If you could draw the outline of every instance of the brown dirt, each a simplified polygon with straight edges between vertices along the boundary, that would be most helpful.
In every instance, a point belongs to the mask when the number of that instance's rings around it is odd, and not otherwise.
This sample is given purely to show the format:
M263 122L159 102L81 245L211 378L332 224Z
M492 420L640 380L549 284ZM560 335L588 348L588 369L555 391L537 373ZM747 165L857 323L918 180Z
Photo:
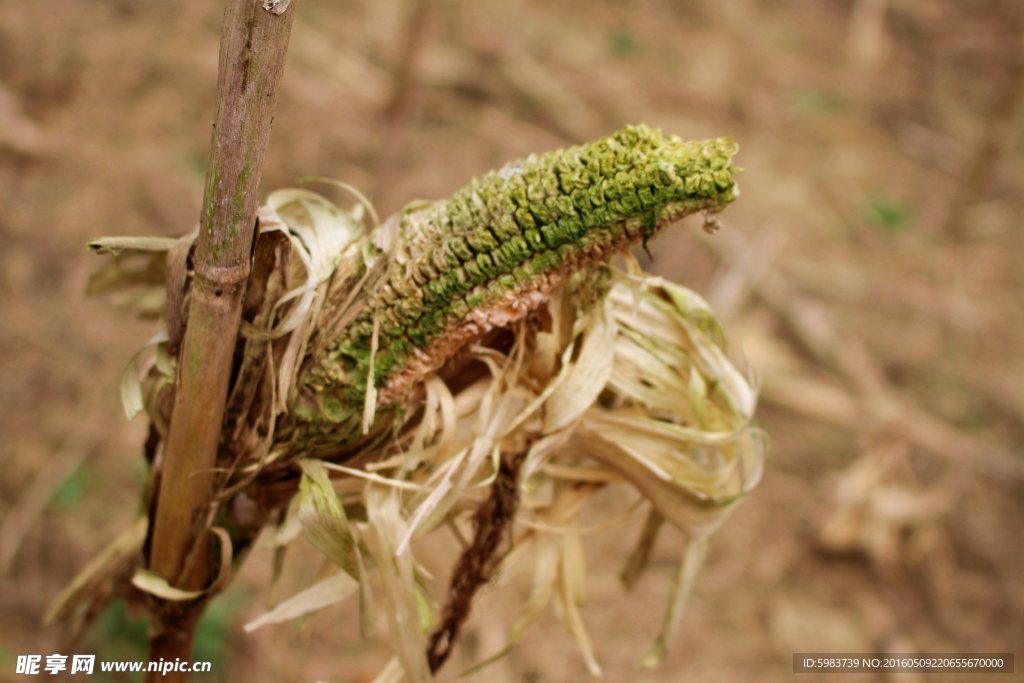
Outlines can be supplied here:
M725 215L723 231L705 239L695 223L654 240L652 268L706 294L725 319L735 347L763 381L762 423L773 443L766 479L717 537L671 655L660 672L641 673L632 668L655 634L678 540L668 533L655 550L653 571L623 597L615 575L638 526L600 533L587 540L591 590L584 615L609 681L788 680L794 651L999 652L1024 643L1024 477L1024 331L1024 142L1022 138L1020 2L919 0L813 3L794 0L476 3L462 0L439 4L411 23L412 2L302 2L263 182L269 190L313 174L339 178L368 191L384 215L414 197L443 197L473 175L522 154L596 137L629 122L645 122L690 137L732 134L740 144L743 195ZM39 627L47 603L87 560L134 516L141 495L143 424L122 418L117 390L120 369L153 329L82 293L96 260L83 249L87 238L107 234L180 235L197 221L216 74L219 3L53 0L6 3L0 14L0 382L0 561L0 672L7 679L17 654L58 652L58 633ZM202 637L225 657L210 681L369 681L386 658L382 643L360 641L354 605L330 609L303 623L243 634L239 625L262 610L271 553L257 549L220 615L225 626ZM552 613L511 656L469 680L576 681L587 675L571 640ZM445 675L500 647L528 586L484 596ZM79 650L136 654L126 625L110 618ZM297 586L321 570L316 556L298 554L288 560ZM440 541L428 568L446 577L456 550ZM405 59L403 45L423 47Z

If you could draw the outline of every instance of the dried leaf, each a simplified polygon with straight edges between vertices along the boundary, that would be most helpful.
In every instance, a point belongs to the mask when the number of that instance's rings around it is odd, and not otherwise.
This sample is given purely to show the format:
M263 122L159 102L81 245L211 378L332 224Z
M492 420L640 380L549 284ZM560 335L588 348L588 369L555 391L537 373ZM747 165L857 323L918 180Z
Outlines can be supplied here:
M545 430L549 432L557 431L580 417L596 400L611 376L613 368L615 328L605 315L603 305L590 318L581 346L579 355L574 363L567 364L571 369L564 381L560 383L545 404Z
M415 683L425 683L432 680L426 657L427 638L420 628L421 620L417 604L415 570L414 563L409 553L396 554L400 540L405 534L407 525L402 514L400 501L395 490L372 485L367 490L367 516L374 522L367 528L365 540L375 562L381 580L391 643L409 680Z
M309 459L299 461L303 474L300 484L300 501L298 515L307 538L321 552L353 578L358 578L359 572L356 557L358 549L342 505L332 486L322 461Z
M404 671L400 661L397 657L391 659L385 667L371 683L400 683L404 677Z
M163 252L170 251L177 242L177 238L163 237L129 236L111 236L98 238L89 242L87 246L98 254L118 255L135 252Z
M142 591L168 601L176 602L193 600L203 595L205 591L185 590L171 586L166 579L152 571L139 567L135 572L131 581L132 585Z
M127 529L112 540L96 557L89 561L86 565L53 601L42 622L47 625L66 618L84 601L91 598L99 585L114 578L128 562L141 554L148 527L148 521L144 517L138 519Z
M359 584L345 572L339 572L318 582L306 589L286 599L267 612L244 625L244 631L250 632L269 624L283 623L320 610L345 600L357 590Z
M145 402L142 383L140 375L141 371L140 364L142 356L150 347L155 346L167 341L168 337L165 330L161 330L148 340L144 346L132 356L122 373L120 381L120 393L123 409L127 418L131 419L144 408Z
M656 669L662 662L668 651L668 645L678 624L681 619L696 578L707 554L708 544L708 536L701 536L690 540L673 584L668 606L661 629L652 648L637 665L642 669Z
M568 627L576 642L589 673L597 678L603 676L603 671L596 659L594 651L577 606L574 595L572 578L563 563L560 570L560 577L558 597L566 618Z
M631 590L636 584L647 568L651 553L665 519L658 511L652 509L648 514L642 531L620 574L620 580L627 591Z

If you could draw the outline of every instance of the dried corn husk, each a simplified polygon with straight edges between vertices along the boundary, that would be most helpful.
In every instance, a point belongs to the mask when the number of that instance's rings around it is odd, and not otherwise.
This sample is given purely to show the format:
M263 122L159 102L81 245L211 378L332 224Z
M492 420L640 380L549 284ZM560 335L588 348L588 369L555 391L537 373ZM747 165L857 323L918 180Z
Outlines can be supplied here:
M766 441L755 426L756 388L728 358L722 331L705 301L684 287L644 274L630 258L575 274L528 318L515 323L510 339L478 342L425 383L422 390L388 428L370 432L357 451L300 460L280 445L274 426L287 414L303 361L321 341L325 307L334 313L348 305L338 298L380 265L380 252L368 248L363 210L346 211L307 189L274 193L260 214L260 249L275 251L282 275L246 319L243 360L226 427L234 439L224 454L228 473L221 482L223 501L242 491L256 500L264 477L271 473L281 522L273 542L282 547L306 537L339 569L250 623L248 629L295 619L359 593L364 632L373 631L374 612L383 610L395 656L380 680L431 680L426 637L440 616L432 594L437 588L416 560L420 538L443 527L464 527L473 509L491 494L505 454L521 453L517 514L506 544L502 582L523 571L531 575L532 591L509 635L510 648L549 606L557 606L591 673L600 676L599 645L588 637L581 607L587 573L582 548L589 530L622 521L616 517L584 528L582 511L607 486L634 491L630 518L647 513L647 525L630 560L630 582L638 576L662 519L687 536L661 630L642 665L654 666L663 658L714 532L760 479ZM172 334L156 337L133 363L123 384L125 410L145 408L155 425L167 421L161 410L173 378ZM176 241L135 243L109 240L99 246L116 248L122 261L137 252L149 269L155 251L172 249Z

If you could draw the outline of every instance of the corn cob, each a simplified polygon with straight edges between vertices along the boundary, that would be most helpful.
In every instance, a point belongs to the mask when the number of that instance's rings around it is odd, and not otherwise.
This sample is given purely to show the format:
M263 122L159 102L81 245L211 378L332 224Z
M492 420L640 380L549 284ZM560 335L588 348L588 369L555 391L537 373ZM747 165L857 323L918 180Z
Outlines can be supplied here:
M400 406L412 388L470 342L493 328L508 325L535 309L571 274L603 262L633 242L646 241L665 225L697 211L719 211L737 196L732 161L736 146L729 138L688 142L642 125L629 126L602 140L516 161L474 180L448 199L404 211L390 229L397 230L397 239L391 240L388 269L364 288L358 313L317 362L303 373L287 439L307 451L334 447L358 435L370 371L381 408Z

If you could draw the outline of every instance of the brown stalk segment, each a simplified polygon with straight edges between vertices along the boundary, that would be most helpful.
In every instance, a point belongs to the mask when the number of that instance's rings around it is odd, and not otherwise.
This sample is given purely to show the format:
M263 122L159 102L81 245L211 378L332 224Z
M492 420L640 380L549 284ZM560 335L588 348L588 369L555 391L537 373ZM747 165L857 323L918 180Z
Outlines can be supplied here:
M175 587L197 590L207 587L211 573L206 526L213 489L213 477L250 260L263 158L268 141L296 3L286 9L258 0L227 0L222 33L218 85L218 102L196 249L187 326L183 340L170 428L162 459L155 519L150 532L150 567ZM203 604L171 604L154 599L154 615L149 660L190 660L192 638ZM174 672L165 676L149 674L148 680L185 681L185 673Z

